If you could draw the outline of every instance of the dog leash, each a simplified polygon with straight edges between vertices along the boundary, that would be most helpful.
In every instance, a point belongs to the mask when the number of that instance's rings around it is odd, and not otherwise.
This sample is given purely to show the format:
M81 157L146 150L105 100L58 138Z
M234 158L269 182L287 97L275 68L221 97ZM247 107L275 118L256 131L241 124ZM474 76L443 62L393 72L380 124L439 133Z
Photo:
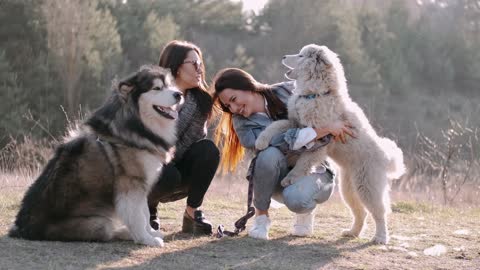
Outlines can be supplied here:
M233 237L238 235L246 229L246 225L248 221L251 217L255 215L255 209L252 205L253 201L253 180L254 170L256 162L256 156L252 160L250 164L246 178L249 183L248 190L247 211L245 215L240 218L234 223L235 229L234 231L229 231L225 229L223 225L219 225L217 228L217 232L214 234L216 238L221 238L225 236Z

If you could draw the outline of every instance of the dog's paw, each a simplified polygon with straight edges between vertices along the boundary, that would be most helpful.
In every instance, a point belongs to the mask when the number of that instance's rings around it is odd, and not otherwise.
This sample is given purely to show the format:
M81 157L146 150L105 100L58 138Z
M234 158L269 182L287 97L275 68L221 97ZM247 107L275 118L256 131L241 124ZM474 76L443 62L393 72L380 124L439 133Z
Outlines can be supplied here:
M286 178L282 179L281 184L282 187L286 187L290 185L291 185L291 179L288 177L284 177Z
M258 150L262 150L266 149L269 145L270 141L268 137L266 136L260 136L256 139L255 144L255 148Z
M154 237L158 237L163 239L163 235L161 231L159 230L154 230L153 228L151 229L150 229L149 233Z
M296 169L292 170L282 179L281 184L284 187L286 187L293 184L299 180L302 176L307 175L309 174L300 170L294 170Z
M358 237L360 233L349 229L344 229L346 230L343 230L341 234L343 237L347 237L354 238Z
M294 174L286 174L288 175L284 177L281 182L282 187L286 187L292 184L293 184L298 181L299 178L300 177Z
M162 238L158 237L144 237L146 238L139 240L141 241L135 241L139 244L141 244L151 246L164 247L164 242Z
M388 236L384 235L375 235L371 240L372 243L377 244L383 245L388 244L389 240Z

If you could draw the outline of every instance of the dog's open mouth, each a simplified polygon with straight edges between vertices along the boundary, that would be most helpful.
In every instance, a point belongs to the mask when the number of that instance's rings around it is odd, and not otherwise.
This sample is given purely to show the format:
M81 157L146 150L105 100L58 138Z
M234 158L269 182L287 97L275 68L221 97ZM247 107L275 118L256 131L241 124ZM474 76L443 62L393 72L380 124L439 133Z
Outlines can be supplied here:
M282 62L283 66L287 68L289 70L287 71L286 71L284 75L287 79L294 80L296 79L296 76L294 72L293 74L294 68L286 64L284 60L282 60Z
M288 69L288 71L286 71L284 75L285 75L286 78L291 80L295 80L297 76L296 75L294 72L294 69L290 67L285 65Z
M169 107L165 107L157 105L153 105L153 109L159 114L164 117L168 119L175 120L178 116L178 111L176 110L176 106Z

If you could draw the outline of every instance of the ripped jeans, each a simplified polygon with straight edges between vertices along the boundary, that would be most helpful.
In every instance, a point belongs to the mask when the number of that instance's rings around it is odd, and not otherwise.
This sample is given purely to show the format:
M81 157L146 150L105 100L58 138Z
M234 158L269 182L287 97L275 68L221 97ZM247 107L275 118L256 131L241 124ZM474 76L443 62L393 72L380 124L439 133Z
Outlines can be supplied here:
M253 176L254 202L254 206L260 210L269 210L272 197L277 201L285 204L290 211L297 213L308 213L315 209L316 205L324 202L330 198L333 192L335 184L334 180L335 176L331 169L321 170L302 177L295 183L285 188L280 185L281 180L286 176L289 171L286 157L277 147L270 147L258 153Z

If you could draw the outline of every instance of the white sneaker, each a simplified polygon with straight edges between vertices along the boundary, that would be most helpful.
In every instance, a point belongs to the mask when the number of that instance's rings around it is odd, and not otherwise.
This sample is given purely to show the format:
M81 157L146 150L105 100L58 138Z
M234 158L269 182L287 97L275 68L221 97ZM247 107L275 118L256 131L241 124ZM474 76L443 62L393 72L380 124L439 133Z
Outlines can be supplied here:
M311 212L303 214L296 214L296 221L293 227L293 232L291 233L295 236L309 236L313 234L314 213L314 211L311 211Z
M253 238L268 240L269 238L268 234L271 223L271 222L268 216L264 215L259 215L261 216L256 216L254 220L253 227L249 230L248 235Z

